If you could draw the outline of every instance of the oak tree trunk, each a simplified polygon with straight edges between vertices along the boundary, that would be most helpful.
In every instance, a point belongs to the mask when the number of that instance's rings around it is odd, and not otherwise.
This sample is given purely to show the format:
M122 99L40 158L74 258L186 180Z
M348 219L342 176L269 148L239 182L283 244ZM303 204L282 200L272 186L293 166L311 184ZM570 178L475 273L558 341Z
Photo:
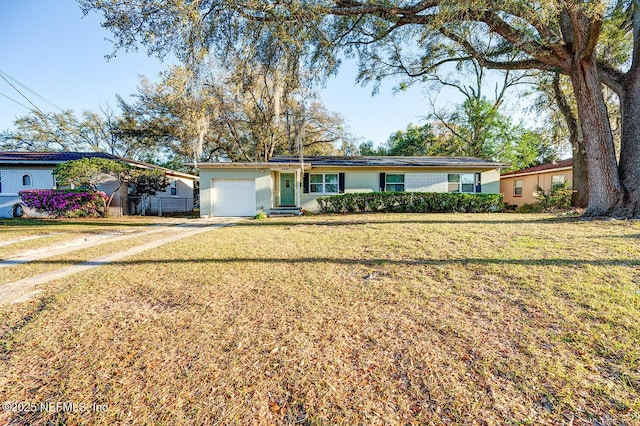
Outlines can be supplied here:
M572 147L573 154L572 177L572 188L573 190L571 203L573 207L586 208L588 205L589 195L587 162L582 133L579 122L572 109L562 89L560 79L560 73L555 73L553 79L553 88L556 104L566 123L569 133L569 137Z
M621 122L622 126L620 156L620 178L624 191L624 196L621 204L618 209L617 215L628 217L640 217L640 77L637 73L629 74L624 84L624 89L621 98Z
M572 140L573 152L572 175L572 187L573 191L572 198L572 206L582 208L587 208L589 201L589 185L586 152L581 140L575 139L577 140Z
M601 90L595 58L592 55L574 60L570 74L571 80L578 107L578 114L582 130L588 170L589 201L585 216L590 217L604 216L618 213L617 209L622 200L622 188L620 183L612 133L605 101Z

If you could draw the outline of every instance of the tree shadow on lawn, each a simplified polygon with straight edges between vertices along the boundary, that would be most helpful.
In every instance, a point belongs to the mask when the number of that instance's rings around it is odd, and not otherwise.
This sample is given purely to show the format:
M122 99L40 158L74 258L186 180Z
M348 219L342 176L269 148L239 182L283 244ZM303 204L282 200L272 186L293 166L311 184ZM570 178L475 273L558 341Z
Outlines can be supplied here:
M30 219L12 218L10 219L0 219L0 229L6 227L13 230L21 228L31 228L45 226L51 227L60 226L89 226L94 227L98 226L103 227L129 227L176 226L180 223L172 222L163 222L162 219L155 221L151 218L147 221L139 221L123 219L103 219L97 218L84 220L52 219L48 218L36 219ZM189 226L207 226L212 224L206 224L196 223L190 224L186 223Z
M627 235L602 235L588 236L585 238L597 238L601 239L606 238L606 239L611 238L635 239L640 239L640 234L631 234Z
M509 219L446 219L445 216L451 216L455 218L454 214L450 214L442 213L443 219L426 219L422 220L413 218L404 220L399 216L402 214L395 214L391 220L377 219L362 219L357 217L357 215L343 215L354 219L352 220L314 220L315 217L293 219L285 220L273 220L247 221L238 223L238 226L286 226L307 225L330 226L364 225L375 224L476 224L481 225L485 224L489 225L496 224L552 224L576 222L581 222L582 220L576 217L559 217L531 219L521 219L517 218ZM321 216L329 218L336 218L340 216Z
M96 261L78 261L78 264L98 266L113 264L125 266L130 265L177 264L221 264L236 263L311 264L328 264L374 266L394 265L417 266L432 265L430 266L459 265L463 266L472 265L508 265L531 266L582 266L586 265L599 266L612 266L635 267L640 266L640 259L593 259L595 260L554 258L540 259L517 259L483 258L435 259L416 259L402 260L380 259L355 259L322 257L302 258L278 258L234 257L236 258L212 259L208 258L202 259L147 259L123 260L110 262ZM28 264L64 264L68 266L72 259L65 260L37 260Z

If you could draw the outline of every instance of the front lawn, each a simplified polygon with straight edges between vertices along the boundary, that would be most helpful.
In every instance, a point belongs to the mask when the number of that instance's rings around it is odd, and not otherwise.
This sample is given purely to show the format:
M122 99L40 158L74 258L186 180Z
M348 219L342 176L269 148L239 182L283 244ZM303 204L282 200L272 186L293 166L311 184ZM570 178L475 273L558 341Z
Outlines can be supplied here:
M0 413L17 425L50 422L57 424L544 424L640 424L640 223L627 221L591 222L547 216L506 214L474 215L381 214L377 215L325 216L247 222L201 234L85 274L50 283L36 301L0 307L0 401L96 403L101 409Z
M13 255L19 254L31 249L61 245L73 240L97 234L127 233L142 230L150 226L163 225L168 226L180 222L184 222L186 219L133 216L126 216L117 218L50 219L46 218L40 219L0 219L0 260L4 260Z

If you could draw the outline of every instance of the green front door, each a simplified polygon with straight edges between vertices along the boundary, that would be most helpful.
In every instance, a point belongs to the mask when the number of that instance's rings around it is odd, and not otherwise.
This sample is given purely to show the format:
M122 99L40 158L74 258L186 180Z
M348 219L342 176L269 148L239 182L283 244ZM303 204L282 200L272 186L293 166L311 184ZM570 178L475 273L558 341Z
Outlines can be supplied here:
M295 175L292 173L280 173L280 206L295 206Z

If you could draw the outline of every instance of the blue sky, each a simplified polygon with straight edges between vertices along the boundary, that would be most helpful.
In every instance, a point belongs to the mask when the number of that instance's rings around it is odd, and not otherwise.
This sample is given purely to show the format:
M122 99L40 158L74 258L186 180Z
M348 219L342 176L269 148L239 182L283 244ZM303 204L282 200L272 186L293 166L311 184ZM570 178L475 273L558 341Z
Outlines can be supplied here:
M2 57L0 69L61 108L78 110L97 109L99 105L108 102L115 104L115 93L127 94L134 91L140 74L155 76L162 67L158 62L141 54L133 55L123 54L107 63L104 56L112 51L111 44L103 39L107 34L100 26L96 17L83 18L79 8L73 0L48 1L44 0L4 0L0 8L0 50ZM0 129L10 127L15 117L27 114L28 110L0 95ZM4 81L0 79L0 93L7 95L25 105L30 106L27 101ZM43 111L56 109L31 93L21 89Z
M119 52L117 56L107 61L104 56L113 52L112 44L106 39L111 35L100 26L99 17L95 14L84 16L74 0L3 0L0 6L0 69L52 103L63 109L72 109L77 113L86 109L95 110L107 104L115 106L115 95L120 94L126 97L135 91L141 74L155 81L157 74L167 66L154 57L149 57L142 51L135 53ZM371 87L360 87L355 84L355 66L347 64L320 92L324 102L331 110L341 113L345 118L353 134L366 140L372 140L377 144L384 143L392 132L405 128L407 124L420 122L420 117L428 114L428 103L421 89L417 87L396 95L392 95L393 82L384 83L379 95L371 97ZM27 107L33 107L4 80L0 79L0 130L12 129L14 118L30 113L27 109L6 98L7 95ZM17 87L44 112L56 111L56 107L46 102L24 88Z

